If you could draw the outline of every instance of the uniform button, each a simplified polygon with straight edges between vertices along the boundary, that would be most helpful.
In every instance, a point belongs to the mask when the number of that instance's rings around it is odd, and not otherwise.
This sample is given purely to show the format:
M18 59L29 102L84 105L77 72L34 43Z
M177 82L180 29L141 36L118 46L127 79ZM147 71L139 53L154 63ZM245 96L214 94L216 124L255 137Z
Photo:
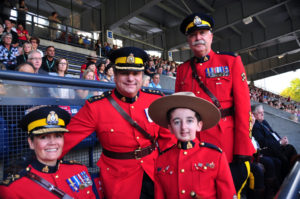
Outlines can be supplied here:
M114 129L110 129L111 132L114 132Z
M137 136L136 139L139 139L139 136Z
M90 191L87 191L87 194L90 194Z
M183 154L186 155L187 155L187 151L184 151Z
M57 176L56 174L55 178L59 178L58 174Z
M107 168L107 172L109 169L110 168Z
M205 166L202 168L205 170L208 168Z
M181 169L180 172L183 173L186 171L183 169Z
M143 160L139 161L142 163L143 163Z
M200 63L200 67L201 66L204 64Z
M217 78L217 80L220 80L220 78Z
M131 106L132 110L134 107L135 106Z
M185 194L186 191L185 190L181 190L181 193L184 194Z
M197 91L197 94L200 94L200 91Z

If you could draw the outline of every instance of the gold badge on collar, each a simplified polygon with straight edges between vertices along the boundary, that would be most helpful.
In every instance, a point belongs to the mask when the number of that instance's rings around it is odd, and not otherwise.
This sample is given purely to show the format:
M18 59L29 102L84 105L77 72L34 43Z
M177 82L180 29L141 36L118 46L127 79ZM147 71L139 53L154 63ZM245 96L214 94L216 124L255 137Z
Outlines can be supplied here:
M50 112L47 117L47 121L46 121L48 125L57 125L58 123L58 115L54 112L56 111L50 111Z
M49 169L47 165L44 167L43 166L42 172L47 173L49 172Z
M243 81L245 81L246 80L246 76L244 72L241 74L242 80Z
M130 54L127 58L126 62L130 64L131 64L135 63L135 59L133 54L131 52Z
M193 21L193 22L195 26L199 25L203 24L202 23L201 19L197 16L196 15Z

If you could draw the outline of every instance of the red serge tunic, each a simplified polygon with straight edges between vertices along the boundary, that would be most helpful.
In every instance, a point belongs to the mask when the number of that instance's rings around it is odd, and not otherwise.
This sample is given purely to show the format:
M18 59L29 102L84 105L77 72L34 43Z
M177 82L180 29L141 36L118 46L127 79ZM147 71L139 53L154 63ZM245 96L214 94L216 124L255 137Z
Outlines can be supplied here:
M86 103L72 119L70 123L67 127L70 131L65 137L64 154L86 137L95 131L100 142L103 148L110 151L117 152L130 152L135 150L140 147L143 148L151 145L151 141L147 139L137 130L128 123L115 109L110 103L106 97L107 95L111 95L127 114L143 128L148 133L157 138L162 150L172 146L176 143L176 138L166 129L160 127L153 122L147 115L147 110L150 104L161 96L159 91L154 91L142 89L134 102L128 103L116 97L115 90L104 93L102 96L96 96L89 99ZM110 158L102 154L97 164L100 169L100 178L102 182L105 197L108 199L113 198L124 198L139 199L142 185L143 173L146 172L153 181L154 179L154 161L158 155L158 151L156 150L150 154L140 159L127 159L123 160Z
M249 90L245 72L240 56L236 57L228 54L219 54L212 51L205 57L209 58L201 63L195 63L197 72L205 86L208 88L219 101L222 109L234 107L234 115L221 118L220 122L215 127L201 132L201 135L197 133L197 137L202 141L214 144L221 148L225 153L229 162L232 162L233 155L239 155L252 156L255 150L251 142L250 117L250 103ZM189 60L178 67L175 88L175 92L186 91L191 91L197 96L212 102L211 98L202 90L196 80L192 78L192 71Z
M227 160L225 154L219 151L216 146L205 143L199 143L198 139L194 139L195 147L186 150L178 147L174 147L165 153L158 157L155 167L156 171L155 172L156 181L155 188L155 199L186 199L191 198L191 192L195 192L198 197L195 198L208 199L214 199L218 198L223 199L233 199L235 195L235 189Z
M0 198L7 199L14 199L18 198L27 199L39 199L43 198L52 199L58 199L58 197L51 192L27 177L26 176L26 172L29 171L37 175L46 180L72 197L78 199L94 199L96 198L93 192L91 183L87 183L86 186L78 186L72 185L67 181L74 181L72 179L76 178L80 180L79 178L84 179L88 178L84 175L86 174L91 182L91 180L87 168L83 165L75 163L71 161L67 162L59 162L57 166L53 167L48 166L46 170L44 165L35 160L31 165L30 165L23 171L15 175L11 178L4 181L0 186Z

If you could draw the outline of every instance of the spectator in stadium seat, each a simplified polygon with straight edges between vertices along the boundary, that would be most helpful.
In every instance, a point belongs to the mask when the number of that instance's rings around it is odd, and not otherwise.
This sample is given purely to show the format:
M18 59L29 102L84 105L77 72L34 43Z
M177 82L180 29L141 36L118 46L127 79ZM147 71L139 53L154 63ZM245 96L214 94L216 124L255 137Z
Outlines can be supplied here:
M252 107L252 111L256 120L252 130L253 135L259 144L262 149L261 153L271 157L276 157L280 159L282 167L282 180L288 173L293 165L291 165L293 158L297 156L297 152L294 146L290 145L286 136L282 137L276 132L272 128L269 124L264 118L264 110L262 105L259 104Z
M4 31L3 25L0 23L0 45L2 42L2 35Z
M19 45L18 36L17 32L13 31L13 24L11 20L10 19L6 19L5 22L5 27L4 32L10 33L12 36L12 40L11 45L14 47L18 47Z
M33 63L28 62L24 62L17 66L16 71L20 72L33 73L34 73L35 69L33 65L31 64Z
M77 96L81 98L82 99L88 99L93 96L99 95L101 93L97 91L88 90L88 89L85 90L81 89L77 89L76 92ZM82 79L89 80L95 80L95 73L92 71L94 70L86 69L83 74L83 75Z
M145 68L145 74L151 77L151 79L156 72L155 66L154 65L154 61L153 60L149 60L148 63Z
M107 82L114 83L114 73L113 69L114 65L113 64L109 64L105 69L105 75L104 77L101 81Z
M97 73L97 70L96 63L92 62L89 62L85 65L87 66L86 69L88 69L92 71L96 71ZM94 80L98 80L99 82L99 78L96 72L94 75Z
M41 68L46 71L49 72L55 72L54 66L56 61L55 56L55 50L54 46L48 46L46 49L46 54L42 59L42 64Z
M19 54L18 49L17 47L13 47L12 42L12 34L6 32L2 34L2 45L0 45L0 62L4 64L8 70L14 70L16 66L17 62L17 57Z
M86 68L87 64L87 63L92 62L96 64L99 57L97 56L95 52L91 52L87 57L86 59L86 63L82 65L81 66L81 71L80 78L82 78L82 76ZM96 76L98 76L97 72L97 68L96 67L95 72L94 70Z
M153 81L149 83L149 87L151 88L160 89L162 88L160 84L159 85L160 79L160 75L158 74L154 74L152 80Z
M28 62L32 63L35 69L35 72L33 73L40 74L48 74L48 72L47 72L41 68L42 62L42 57L39 51L34 50L30 52L28 56Z
M105 63L100 63L98 66L98 76L100 81L104 78L105 74L105 70L106 66Z
M54 68L54 70L57 72L49 72L49 75L55 76L66 77L72 77L72 75L68 74L67 75L69 65L68 60L65 58L58 58L56 61ZM70 88L49 88L49 92L51 97L58 98L71 99L75 98L75 93L74 89Z
M49 19L50 35L50 40L52 40L52 41L56 39L57 35L56 35L57 33L58 23L62 23L61 22L57 17L58 17L58 13L56 12L52 12L48 19Z
M25 29L24 28L22 24L18 24L17 32L20 45L21 46L30 39L30 37L28 31Z
M220 119L220 112L216 106L206 100L196 97L194 93L190 92L180 92L172 95L160 98L154 101L149 107L149 115L154 122L162 127L169 129L171 133L175 135L177 139L177 145L172 148L158 157L155 164L155 199L200 198L214 198L231 199L236 198L236 192L226 156L219 147L209 143L200 142L196 137L196 132L202 133L202 130L208 129L216 125Z
M248 85L244 67L240 57L236 57L233 53L216 53L210 48L213 40L213 35L212 30L214 26L214 21L212 17L201 13L193 13L185 18L180 25L180 31L186 36L190 47L194 55L191 59L182 64L178 67L175 86L175 92L188 91L194 92L196 96L206 99L214 103L220 109L222 117L218 125L210 129L206 130L202 134L198 134L198 138L202 141L214 144L221 148L225 153L230 164L233 177L238 194L240 193L245 181L249 175L249 161L255 151L251 141L251 132L249 127L250 109L250 102Z
M89 48L91 44L91 42L88 37L87 35L85 38L84 36L83 43L85 47L85 48Z
M32 46L31 43L27 42L24 43L22 49L23 47L23 53L17 57L17 65L21 64L25 62L27 62L29 52L32 50Z
M150 80L151 80L150 76L145 75L143 76L142 85L144 87L149 87Z
M100 177L106 199L121 198L139 199L154 198L154 161L158 156L158 150L155 150L157 140L162 152L176 143L175 137L165 128L161 128L157 125L153 123L147 113L147 109L151 103L163 94L159 91L154 91L145 89L141 89L144 64L148 58L147 54L144 50L133 47L123 47L111 53L109 58L114 65L114 78L116 86L114 90L105 92L101 95L90 98L86 103L72 119L68 127L70 134L65 137L65 141L64 154L76 145L87 136L96 131L97 136L102 146L102 153L97 164L100 168ZM120 113L113 107L111 103L116 103L136 122L130 123L124 119ZM134 126L138 125L147 132L137 130Z
M105 55L107 58L111 50L110 44L108 42L104 42L104 45Z
M44 57L44 53L39 49L38 49L40 42L39 38L37 37L31 37L29 40L32 45L32 50L35 50L40 52L42 56L43 57Z
M56 106L46 106L42 107L33 107L30 112L24 116L20 122L20 126L28 138L27 140L30 148L34 153L33 157L28 158L27 164L23 163L25 168L21 167L20 171L16 171L3 182L0 186L1 198L63 198L94 199L96 198L92 188L92 180L89 174L87 167L75 161L67 161L59 160L64 144L64 133L68 133L66 126L70 120L70 114L66 111Z

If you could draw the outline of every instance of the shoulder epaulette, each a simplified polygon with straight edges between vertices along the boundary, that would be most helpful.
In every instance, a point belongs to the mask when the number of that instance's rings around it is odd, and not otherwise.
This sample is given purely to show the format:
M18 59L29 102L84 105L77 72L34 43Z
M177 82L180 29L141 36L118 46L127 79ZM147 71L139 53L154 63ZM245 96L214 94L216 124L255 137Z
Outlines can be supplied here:
M25 169L24 169L17 173L13 174L10 175L6 177L6 179L1 182L0 185L9 186L10 184L23 177L26 176L27 171L31 169L29 167Z
M141 88L142 92L153 94L154 94L162 96L164 96L163 92L162 92L159 90L151 89L147 89L143 88L142 90Z
M62 164L75 165L83 165L83 164L79 162L74 160L70 160L66 161L60 160L61 165Z
M217 51L216 53L222 55L228 55L232 56L237 57L237 54L233 52L221 52Z
M201 147L205 147L213 149L221 153L222 153L222 149L214 145L209 143L201 142L200 145Z
M88 100L91 104L92 103L99 100L103 99L112 94L112 91L107 91L105 92L100 95L94 96L89 98Z

